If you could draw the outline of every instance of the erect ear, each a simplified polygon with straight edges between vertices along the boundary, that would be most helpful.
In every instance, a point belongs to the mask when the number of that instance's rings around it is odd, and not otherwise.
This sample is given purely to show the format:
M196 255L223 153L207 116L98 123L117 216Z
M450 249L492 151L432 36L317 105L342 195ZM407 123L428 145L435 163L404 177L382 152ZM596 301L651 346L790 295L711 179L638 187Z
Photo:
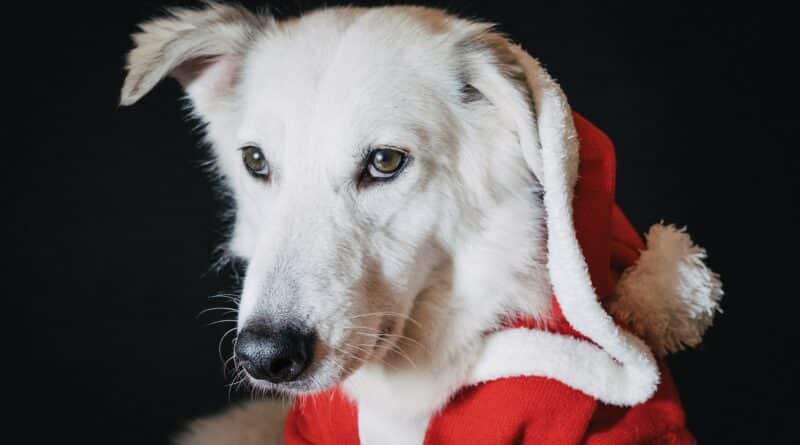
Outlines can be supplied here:
M175 77L188 93L196 110L202 114L217 101L230 94L238 76L244 54L250 42L258 32L273 23L271 17L253 14L242 7L206 2L202 9L181 8L168 10L168 15L142 23L139 32L132 35L135 46L127 56L127 67L128 73L121 91L121 105L132 105L151 90L157 83L167 76Z

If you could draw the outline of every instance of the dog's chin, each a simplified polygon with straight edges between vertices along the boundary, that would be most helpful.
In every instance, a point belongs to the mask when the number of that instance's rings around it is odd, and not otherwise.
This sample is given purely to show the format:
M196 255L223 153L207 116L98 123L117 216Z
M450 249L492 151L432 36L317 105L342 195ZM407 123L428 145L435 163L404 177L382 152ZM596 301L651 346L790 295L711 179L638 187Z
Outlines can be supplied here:
M258 380L248 375L247 379L250 385L257 390L270 394L292 396L311 394L321 392L336 386L346 377L339 373L321 372L316 372L304 373L301 377L295 380L286 382L275 383L264 380Z
M248 380L250 385L257 390L269 394L288 396L294 396L310 394L321 392L336 386L340 380L334 380L326 384L326 383L316 379L307 378L303 378L290 382L274 383L262 380L258 380L248 376Z
M250 385L257 390L269 394L289 396L307 395L321 392L335 387L352 374L355 370L354 368L346 367L337 364L337 359L333 357L322 359L318 364L312 364L312 366L300 375L298 379L291 381L277 383L256 379L248 375L247 379Z

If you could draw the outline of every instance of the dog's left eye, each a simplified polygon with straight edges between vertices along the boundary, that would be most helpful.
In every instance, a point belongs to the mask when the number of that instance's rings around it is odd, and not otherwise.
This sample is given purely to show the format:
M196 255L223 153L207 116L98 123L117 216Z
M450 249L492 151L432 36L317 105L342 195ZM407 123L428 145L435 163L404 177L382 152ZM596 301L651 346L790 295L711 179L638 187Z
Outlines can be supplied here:
M367 169L370 176L375 179L388 179L394 177L402 170L406 163L407 157L406 153L397 149L387 148L380 148L371 151L368 160Z
M266 178L269 174L269 165L262 151L259 147L253 145L249 145L241 148L242 155L244 164L249 173L255 177Z

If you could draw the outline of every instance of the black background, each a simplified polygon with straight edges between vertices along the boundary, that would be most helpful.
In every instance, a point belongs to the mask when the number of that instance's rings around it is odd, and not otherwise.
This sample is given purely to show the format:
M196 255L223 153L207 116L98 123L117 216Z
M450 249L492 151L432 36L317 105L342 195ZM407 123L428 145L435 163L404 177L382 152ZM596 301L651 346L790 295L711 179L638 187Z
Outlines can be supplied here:
M4 148L4 190L10 199L5 220L10 263L3 284L9 300L23 305L20 313L9 307L7 317L25 324L5 341L23 349L4 362L13 373L5 385L22 396L13 409L27 419L27 444L77 438L79 443L163 443L185 420L220 410L230 400L216 346L227 325L205 326L220 316L198 312L217 305L209 296L235 287L228 274L207 273L222 235L221 207L200 164L205 158L178 102L181 90L169 80L133 108L117 108L124 56L135 24L157 13L164 3L155 1L25 3L33 9L4 17L4 30L21 29L5 40L14 50L5 54L4 71L23 77L5 85L5 96L20 100L13 110L11 133L21 136ZM435 4L495 22L541 60L565 88L573 106L613 137L618 151L618 200L640 232L658 220L688 225L694 239L709 250L711 266L721 273L727 291L722 315L699 350L684 352L669 359L687 410L690 426L702 443L790 443L795 436L798 360L795 193L797 160L796 49L790 11L774 10L766 3L701 5L696 2L638 2L638 6L598 2L454 2ZM272 4L282 17L312 8L314 1L277 1ZM233 401L249 395L233 393Z

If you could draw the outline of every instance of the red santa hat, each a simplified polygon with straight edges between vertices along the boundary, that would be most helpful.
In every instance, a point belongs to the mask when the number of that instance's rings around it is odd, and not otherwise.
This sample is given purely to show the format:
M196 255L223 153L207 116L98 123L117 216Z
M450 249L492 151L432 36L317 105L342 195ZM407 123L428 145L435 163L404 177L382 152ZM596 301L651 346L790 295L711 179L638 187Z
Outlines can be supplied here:
M672 226L656 225L648 231L646 247L615 203L615 161L613 145L607 136L581 116L572 112L560 88L529 54L515 45L514 52L525 73L533 96L535 120L525 115L516 116L520 137L526 162L542 183L546 213L548 268L554 295L555 320L548 330L531 322L517 322L516 327L535 327L541 329L507 329L488 336L484 354L472 373L469 384L512 375L533 375L553 378L611 405L629 406L644 402L655 392L659 382L659 374L653 350L658 356L698 344L706 328L710 325L723 293L719 279L703 262L705 251L694 245L686 232Z
M665 443L694 443L683 425L683 415L677 395L657 357L697 344L717 311L723 293L718 277L704 265L705 251L694 245L685 230L657 224L646 233L646 246L614 201L615 171L614 147L608 137L584 118L572 112L560 88L532 57L517 46L513 50L525 73L533 98L535 119L525 112L511 118L516 120L526 162L543 185L546 214L548 266L553 291L553 318L545 325L524 318L486 336L484 350L455 399L430 421L424 443L505 443L502 437L514 438L523 428L525 440L508 443L575 443L565 438L574 436L581 442L595 432L596 443L624 443L628 440L660 439ZM287 422L287 443L357 443L356 409L342 394L335 390L317 397L302 410L293 410ZM496 419L489 425L481 419L463 420L477 409Z

